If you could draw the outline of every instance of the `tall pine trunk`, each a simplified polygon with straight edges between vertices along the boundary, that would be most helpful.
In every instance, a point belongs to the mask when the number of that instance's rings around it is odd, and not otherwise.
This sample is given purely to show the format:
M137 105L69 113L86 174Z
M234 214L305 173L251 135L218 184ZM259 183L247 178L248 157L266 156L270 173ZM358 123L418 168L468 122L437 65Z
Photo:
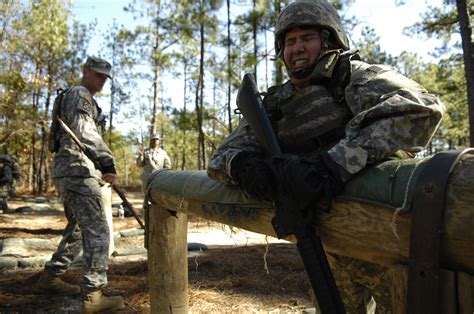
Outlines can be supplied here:
M275 82L277 85L283 83L283 67L282 63L278 61L278 58L275 62ZM275 5L274 10L277 16L280 14L281 10L281 1L279 0L275 0L274 5Z
M46 123L48 120L48 116L52 93L53 84L53 80L52 69L51 64L48 64L48 88L46 101L45 106L45 110L43 114L43 120L41 124L41 145L39 165L38 174L38 194L42 194L43 192L47 192L48 184L48 168L46 164L47 156L47 150L46 146L47 140L47 134Z
M157 123L158 109L158 95L159 83L160 67L158 55L159 55L159 34L160 18L159 20L160 14L160 1L158 1L158 10L156 18L156 34L155 41L153 49L153 56L152 56L154 64L153 65L153 71L154 75L153 82L153 104L151 126L150 135L156 134Z
M110 149L112 145L112 141L113 133L112 135L113 127L113 122L115 103L115 97L116 91L115 84L113 76L111 80L110 78L111 84L111 97L110 101L111 101L110 105L109 120L108 141L109 147ZM112 68L116 68L117 67L116 60L116 41L114 37L112 47Z
M257 71L258 59L258 54L257 33L257 15L256 4L256 0L253 0L252 21L252 25L253 45L254 50L253 52L254 72L254 76L257 81L258 81Z
M186 142L187 124L185 123L187 114L187 69L188 65L186 60L184 66L184 80L183 103L184 105L182 115L183 134L182 153L181 166L181 170L185 170L186 168Z
M206 164L205 147L205 138L203 130L203 113L204 71L205 42L205 38L204 27L205 29L204 20L205 16L203 0L200 0L200 59L199 72L198 83L196 87L196 97L195 102L197 118L198 140L198 145L197 164L199 170L204 169Z
M231 49L232 41L230 33L231 22L230 17L230 0L227 0L227 77L228 81L227 92L227 103L228 125L228 129L230 134L233 130L232 121L231 98L232 79L231 56Z
M456 0L458 16L458 20L460 27L462 42L463 53L465 74L467 86L467 98L469 115L470 131L470 146L474 148L474 43L472 37L472 27L466 0Z

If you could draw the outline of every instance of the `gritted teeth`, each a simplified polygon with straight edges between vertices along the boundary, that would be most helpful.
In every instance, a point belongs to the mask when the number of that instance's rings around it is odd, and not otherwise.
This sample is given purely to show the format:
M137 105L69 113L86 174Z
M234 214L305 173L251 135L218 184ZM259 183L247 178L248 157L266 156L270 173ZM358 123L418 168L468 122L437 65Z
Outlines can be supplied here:
M293 63L293 65L297 67L300 66L305 66L303 65L307 64L307 60L305 59L298 59L300 60L295 60Z

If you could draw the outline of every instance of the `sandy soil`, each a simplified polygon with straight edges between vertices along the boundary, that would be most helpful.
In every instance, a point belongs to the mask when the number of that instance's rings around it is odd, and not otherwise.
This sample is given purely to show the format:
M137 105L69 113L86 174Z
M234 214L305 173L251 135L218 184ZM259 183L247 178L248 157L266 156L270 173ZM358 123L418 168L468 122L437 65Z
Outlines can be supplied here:
M204 243L209 249L198 253L189 254L189 310L193 313L213 312L218 313L298 313L313 307L309 284L297 251L292 244L272 238L191 217L189 217L188 242ZM33 287L42 269L41 266L0 269L0 313L71 313L78 312L80 304L80 297L65 297L34 294ZM17 212L0 214L0 240L9 238L38 239L59 239L66 222L61 204L54 196L43 198L33 198L20 195L20 200L8 202L11 208ZM146 254L110 257L109 284L104 292L109 295L121 295L124 299L126 307L119 313L148 313L150 306L147 272L147 261ZM115 238L115 246L117 250L143 247L143 235ZM133 217L122 219L114 217L114 231L122 231L137 228L138 224ZM79 284L81 276L80 264L72 266L65 276L66 281ZM135 208L140 208L142 202L141 195L136 193L126 193ZM54 246L45 249L41 252L30 251L33 256L43 253L52 254ZM114 203L119 203L119 199L114 195Z

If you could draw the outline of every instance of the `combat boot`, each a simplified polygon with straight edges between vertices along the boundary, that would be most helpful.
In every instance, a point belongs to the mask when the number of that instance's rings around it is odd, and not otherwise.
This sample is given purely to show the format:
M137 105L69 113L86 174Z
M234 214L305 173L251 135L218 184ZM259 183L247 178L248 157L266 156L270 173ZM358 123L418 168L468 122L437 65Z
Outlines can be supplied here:
M63 281L60 277L52 275L45 271L44 270L41 276L36 284L36 293L46 294L69 295L76 295L81 293L81 289L80 286L76 285L69 284Z
M107 297L102 294L101 290L96 290L92 291L89 291L83 294L83 301L81 307L81 313L96 313L106 311L112 311L123 307L124 306L122 297L116 296Z

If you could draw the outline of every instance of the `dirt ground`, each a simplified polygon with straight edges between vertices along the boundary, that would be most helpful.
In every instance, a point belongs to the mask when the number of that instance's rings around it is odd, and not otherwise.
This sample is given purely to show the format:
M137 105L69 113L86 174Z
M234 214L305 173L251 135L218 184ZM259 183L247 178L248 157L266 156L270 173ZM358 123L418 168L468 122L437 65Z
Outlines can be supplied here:
M189 253L189 313L301 313L314 307L312 302L309 283L295 245L241 230L230 229L222 225L189 217L188 242L204 243L209 249L201 252ZM41 295L34 294L33 287L42 269L41 266L0 269L0 313L77 313L80 305L80 297L68 297ZM12 213L0 213L0 240L11 238L22 238L59 239L66 224L61 205L55 197L35 198L20 194L16 201L9 201L10 209L18 209ZM109 284L104 290L105 294L123 296L126 307L118 313L148 313L150 309L146 253L130 255L110 257ZM143 248L143 235L115 238L115 250ZM138 224L133 217L122 219L114 217L114 232L137 228ZM73 265L63 278L70 283L80 284L81 275L80 263ZM135 208L140 208L142 200L140 193L127 193ZM118 198L114 195L114 203L119 203ZM53 252L50 247L49 255Z

